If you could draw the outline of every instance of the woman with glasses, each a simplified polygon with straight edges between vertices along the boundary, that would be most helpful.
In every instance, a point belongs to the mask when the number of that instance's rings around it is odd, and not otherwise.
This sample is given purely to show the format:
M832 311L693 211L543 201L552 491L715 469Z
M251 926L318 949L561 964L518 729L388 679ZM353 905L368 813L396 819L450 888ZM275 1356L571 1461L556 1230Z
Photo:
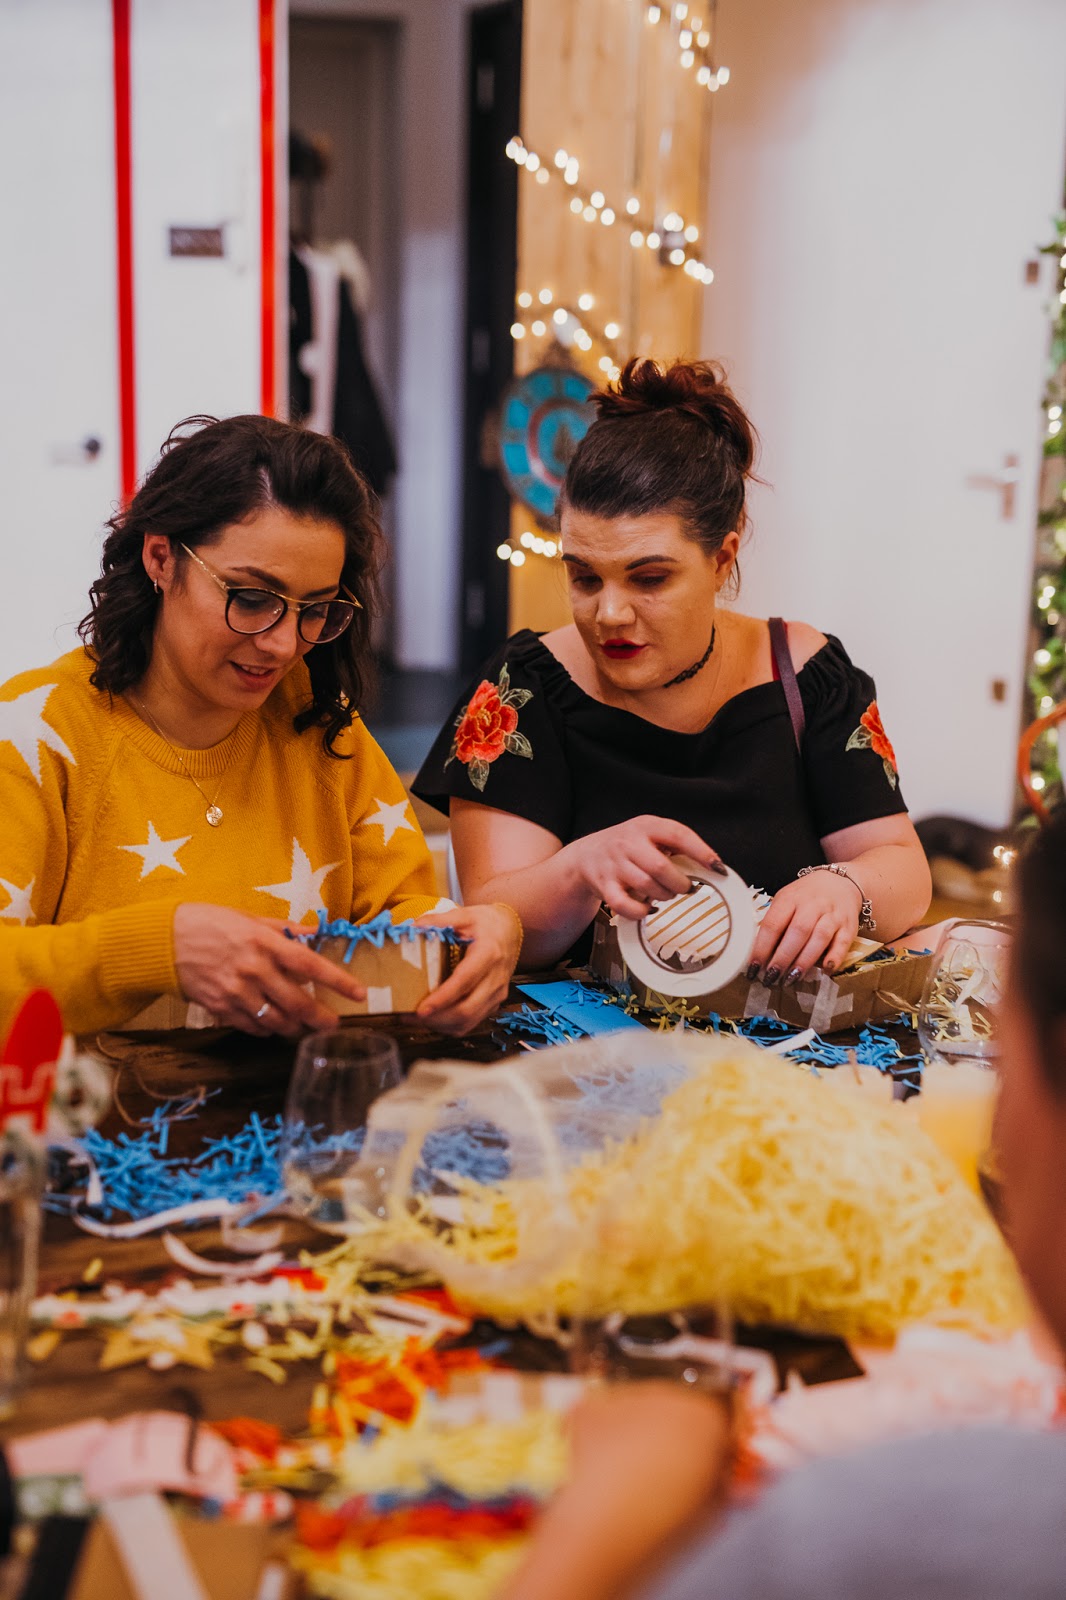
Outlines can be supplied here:
M159 995L181 994L225 1024L256 1034L296 1032L334 1020L305 987L313 980L357 1000L364 992L349 974L285 935L288 926L312 924L318 911L360 923L382 912L452 924L472 941L455 973L421 1005L420 1015L443 1032L466 1032L502 1001L519 948L518 918L503 904L439 912L431 859L399 778L361 721L382 543L371 492L334 441L258 415L194 419L176 427L132 502L111 519L80 647L46 668L19 675L0 690L0 1024L25 992L41 985L56 994L68 1027L78 1032L122 1025Z

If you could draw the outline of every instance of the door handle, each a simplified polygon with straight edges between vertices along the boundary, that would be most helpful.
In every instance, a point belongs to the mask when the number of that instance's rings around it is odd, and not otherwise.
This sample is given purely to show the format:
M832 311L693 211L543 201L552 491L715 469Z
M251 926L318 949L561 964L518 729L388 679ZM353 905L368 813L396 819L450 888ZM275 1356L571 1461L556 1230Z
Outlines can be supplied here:
M1017 487L1019 480L1020 457L1014 453L1010 453L1005 456L1002 472L995 474L971 474L965 480L968 487L996 491L1001 497L1001 520L1011 521L1015 515Z

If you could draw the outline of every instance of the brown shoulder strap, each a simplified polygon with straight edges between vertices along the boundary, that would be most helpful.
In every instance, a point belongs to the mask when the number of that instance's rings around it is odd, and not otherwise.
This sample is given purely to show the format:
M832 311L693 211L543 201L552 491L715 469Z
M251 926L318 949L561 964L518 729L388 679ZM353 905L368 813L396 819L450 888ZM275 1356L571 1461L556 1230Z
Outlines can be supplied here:
M787 704L797 750L801 755L805 726L805 715L796 674L789 649L786 625L781 617L771 617L769 621L769 627L774 679L781 682Z

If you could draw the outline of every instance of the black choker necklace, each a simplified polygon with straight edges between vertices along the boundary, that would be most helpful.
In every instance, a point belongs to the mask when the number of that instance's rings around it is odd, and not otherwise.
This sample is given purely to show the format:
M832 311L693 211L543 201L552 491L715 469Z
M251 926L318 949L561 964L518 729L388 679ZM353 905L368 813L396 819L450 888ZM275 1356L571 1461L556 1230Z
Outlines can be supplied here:
M696 663L680 673L663 685L665 689L692 679L700 672L710 658L714 650L716 641L716 624L712 629L711 639L706 651Z

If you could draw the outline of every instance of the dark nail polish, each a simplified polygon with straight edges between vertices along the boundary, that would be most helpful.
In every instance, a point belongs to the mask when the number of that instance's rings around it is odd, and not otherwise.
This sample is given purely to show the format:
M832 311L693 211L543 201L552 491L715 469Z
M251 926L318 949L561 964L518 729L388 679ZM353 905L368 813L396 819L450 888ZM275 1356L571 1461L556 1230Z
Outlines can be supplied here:
M830 975L836 971L836 963L831 961L822 962L822 970L828 975Z
M773 986L778 980L780 976L780 969L775 966L767 969L764 977L764 981L767 986Z
M793 985L803 977L803 968L795 967L788 972L785 981L786 985Z
M761 969L759 963L753 961L746 970L746 980L750 982L754 981L759 977Z
M715 860L710 863L710 869L718 875L723 876L728 875L728 869L724 863L719 860Z

